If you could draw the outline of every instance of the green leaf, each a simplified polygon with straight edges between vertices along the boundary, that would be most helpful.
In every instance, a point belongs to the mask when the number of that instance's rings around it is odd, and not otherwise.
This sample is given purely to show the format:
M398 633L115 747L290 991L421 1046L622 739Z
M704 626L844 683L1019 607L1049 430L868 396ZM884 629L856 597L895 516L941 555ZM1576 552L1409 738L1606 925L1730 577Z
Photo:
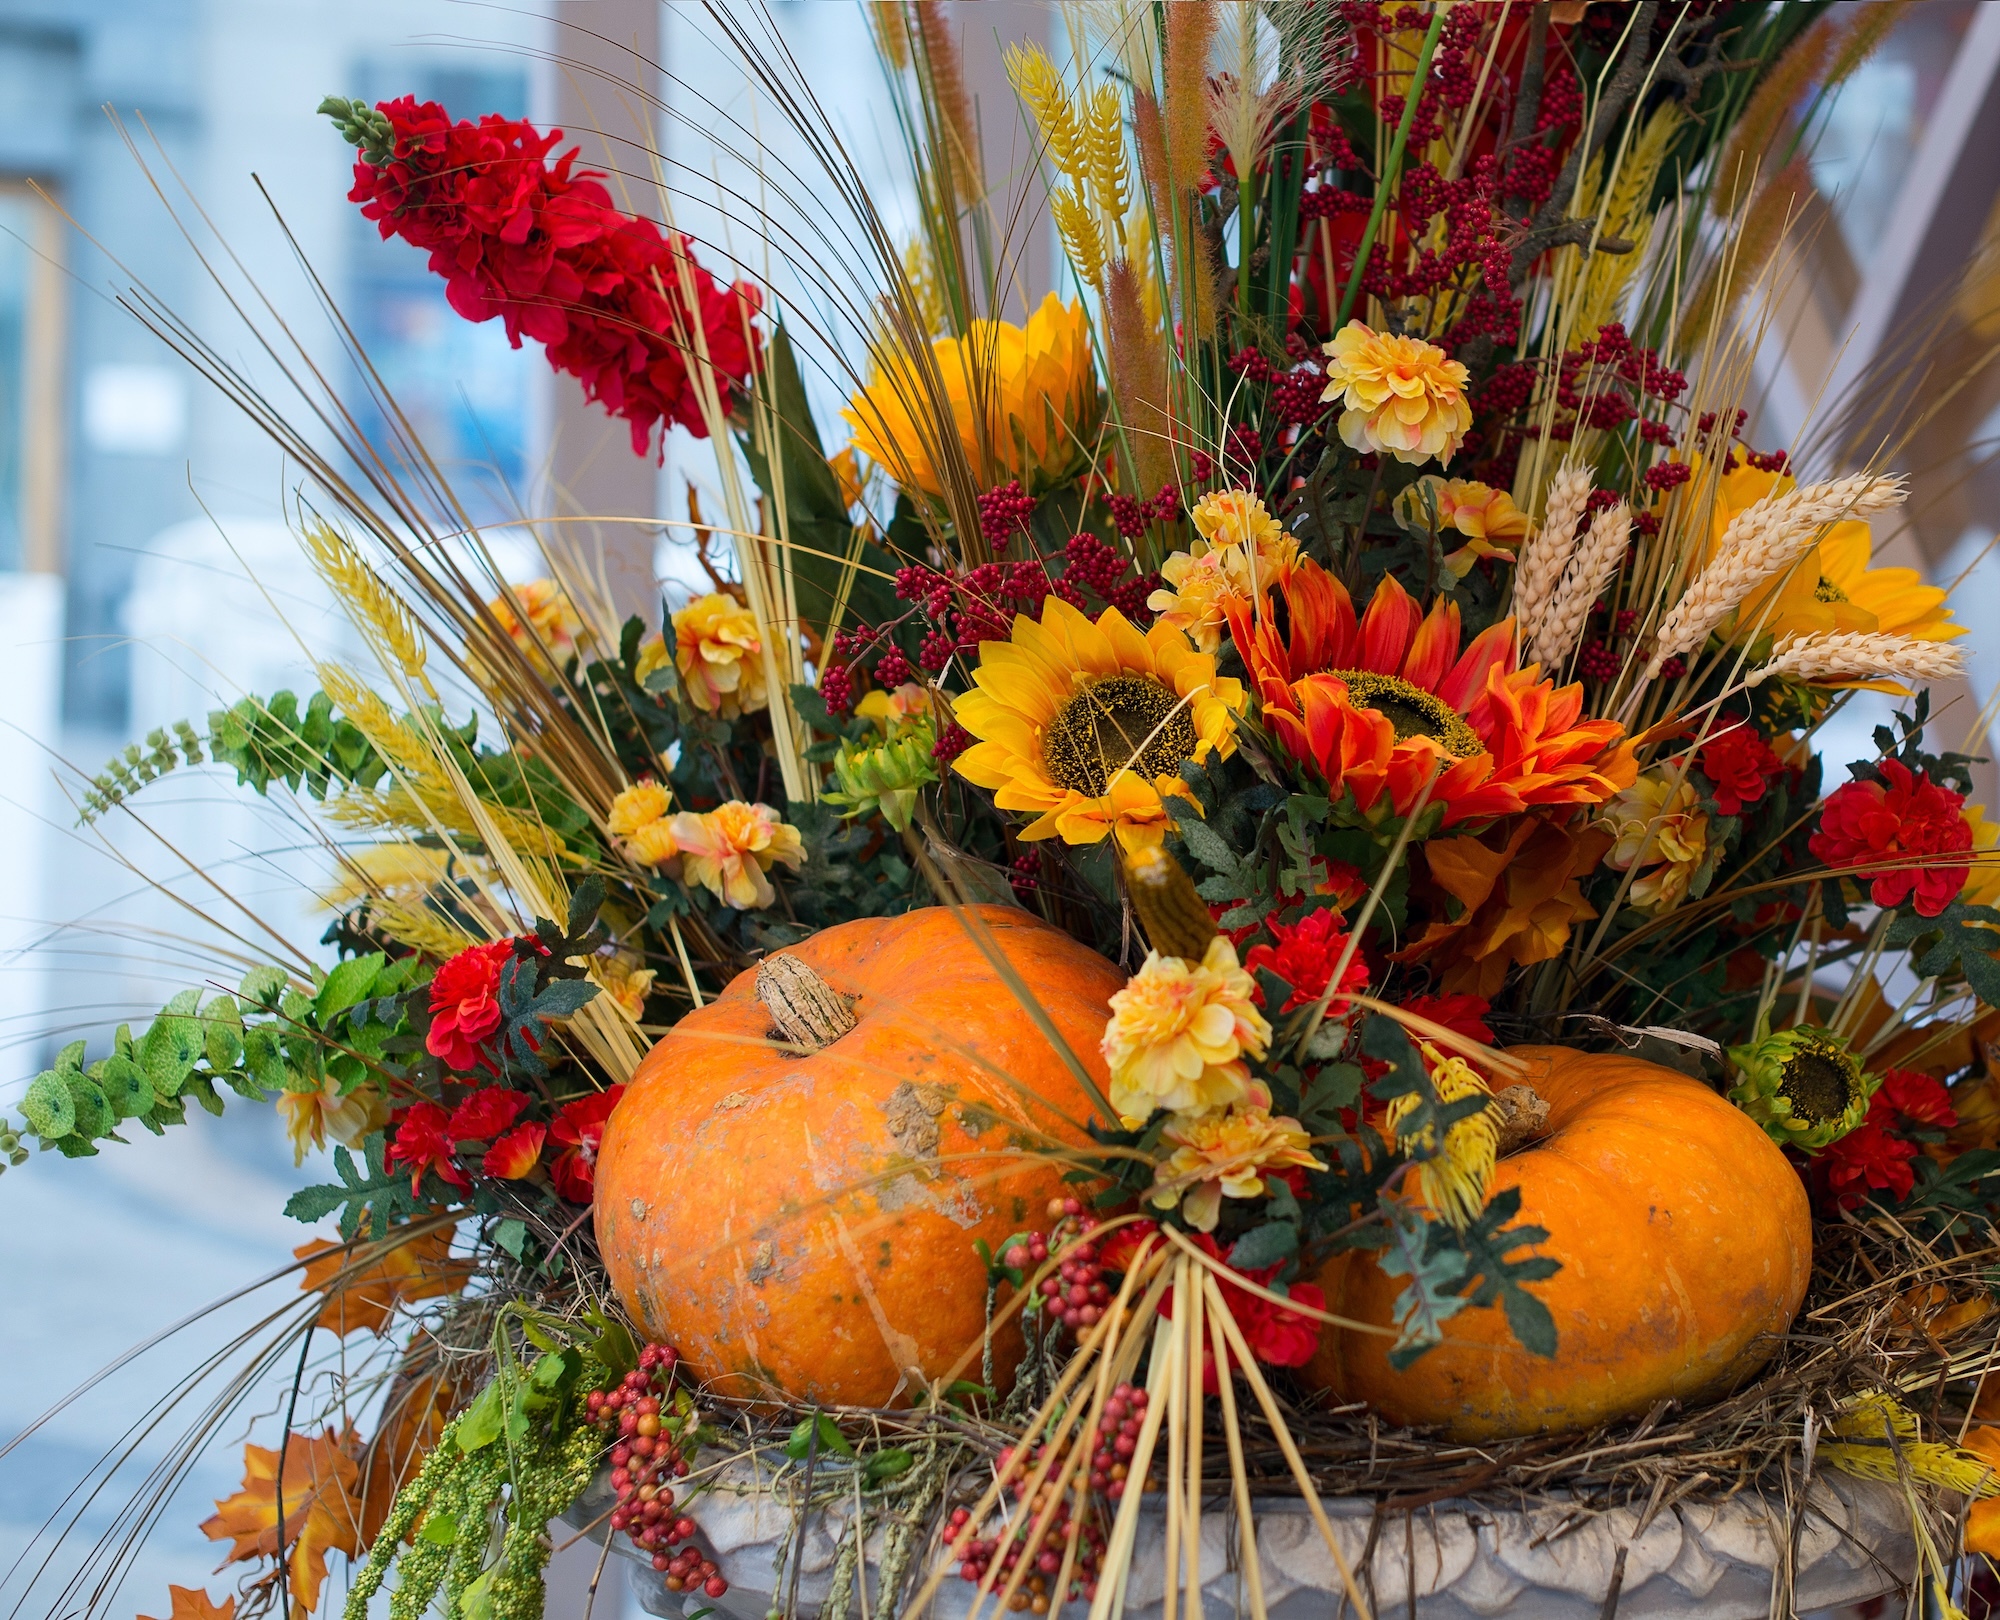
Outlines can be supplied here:
M527 1229L524 1221L518 1218L508 1218L499 1222L494 1229L494 1241L503 1250L518 1260L523 1257L526 1243Z
M488 1384L467 1408L457 1427L456 1442L461 1452L470 1455L500 1438L507 1417L500 1382L497 1378Z
M197 1019L162 1012L138 1043L135 1057L155 1090L162 1096L177 1095L186 1076L205 1054L205 1041Z
M421 1527L418 1533L418 1539L435 1545L450 1546L455 1543L457 1536L457 1523L451 1515L433 1508L425 1514Z
M864 1461L862 1471L864 1485L871 1488L898 1477L907 1472L914 1464L915 1459L911 1452L901 1447L892 1447L871 1453Z
M830 1453L852 1459L855 1454L852 1446L829 1415L821 1413L800 1421L793 1430L784 1449L787 1456L796 1461L804 1461L812 1449L815 1424L818 1432L818 1452L823 1455Z
M209 1068L220 1076L235 1069L242 1059L242 1017L235 998L226 994L217 994L211 998L202 1010L201 1017L206 1027L204 1045L205 1055Z
M1279 1263L1296 1253L1299 1245L1298 1232L1293 1224L1282 1221L1269 1221L1253 1229L1238 1240L1230 1251L1228 1263L1239 1271L1257 1270Z
M264 965L250 969L239 983L238 995L257 1006L268 1008L274 1006L287 984L287 975L275 966Z
M329 971L314 1000L314 1008L318 1024L323 1030L330 1027L332 1019L368 997L377 976L387 962L386 954L378 952L342 961Z
M94 1066L94 1075L116 1119L126 1119L150 1114L159 1099L153 1086L138 1064L124 1055L115 1053Z
M62 1072L74 1109L74 1135L86 1141L105 1137L112 1129L116 1119L102 1089L87 1075L75 1069Z
M69 1135L76 1127L76 1109L62 1071L52 1070L43 1073L31 1084L21 1103L21 1111L29 1127L37 1136L51 1142Z

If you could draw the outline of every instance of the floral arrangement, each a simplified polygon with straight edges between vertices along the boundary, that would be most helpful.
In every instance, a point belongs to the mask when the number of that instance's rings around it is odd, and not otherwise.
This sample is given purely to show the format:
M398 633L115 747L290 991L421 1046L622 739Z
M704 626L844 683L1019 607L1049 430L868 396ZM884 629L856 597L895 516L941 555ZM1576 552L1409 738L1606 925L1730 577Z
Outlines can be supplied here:
M1391 1421L1486 1437L1588 1430L1769 1377L1817 1265L1861 1265L1888 1231L1962 1258L1990 1246L2000 1187L1996 837L1923 689L1963 667L1945 592L1873 559L1907 484L1887 467L1805 467L1743 441L1741 311L1777 249L1756 155L1865 58L1888 20L1749 6L1345 4L1110 6L1080 25L1072 67L1033 46L1008 55L1072 283L1012 318L962 70L931 6L872 7L925 210L919 235L896 246L867 208L869 312L831 456L802 386L795 318L770 291L709 272L687 235L622 212L553 131L402 100L323 106L358 154L351 197L382 233L427 251L457 313L536 343L651 454L677 426L712 446L726 519L687 514L714 589L619 625L558 546L545 580L483 583L410 536L438 526L385 465L379 502L328 470L303 542L377 656L371 675L325 663L316 694L253 697L115 760L83 796L86 818L127 811L145 781L210 760L297 802L338 865L331 967L278 964L175 998L145 1032L68 1048L26 1095L23 1136L71 1156L234 1096L279 1106L300 1156L331 1146L334 1179L291 1208L340 1232L301 1248L302 1335L332 1334L377 1420L247 1449L245 1485L203 1529L254 1571L228 1604L176 1591L174 1616L316 1610L331 1550L356 1560L350 1616L397 1570L392 1612L538 1613L544 1525L609 1469L609 1520L677 1591L729 1592L678 1480L790 1400L790 1458L899 1506L942 1553L921 1571L906 1538L881 1601L903 1613L954 1571L1010 1607L1103 1606L1145 1497L1199 1497L1204 1409L1235 1437L1241 1384L1316 1514L1319 1486L1289 1435L1328 1391ZM686 1307L653 1272L679 1190L632 1179L638 1147L767 1100L759 1063L830 1061L847 1040L949 1066L1005 1018L1060 1055L1029 1111L882 1082L898 1157L819 1192L984 1306L985 1332L867 1379L797 1384L723 1363L720 1284ZM1719 1315L1676 1323L1665 1373L1634 1354L1604 1396L1575 1388L1577 1244L1649 1242L1553 1186L1543 1143L1614 1129L1649 1187L1734 1186L1737 1250L1697 1278ZM1992 1308L1969 1270L1949 1266L1868 1306L1923 1315L1949 1405L1922 1417L1846 1362L1783 1411L1827 1424L1829 1465L1929 1493L1993 1494L1979 1368L1953 1352ZM939 1247L873 1187L980 1153L1047 1203ZM915 1405L1016 1435L970 1486L921 1446L858 1446L825 1409ZM696 1166L756 1241L752 1281L813 1218L787 1176L761 1193L721 1152ZM1857 689L1907 700L1869 759L1824 760L1816 738ZM1423 1380L1468 1342L1502 1346L1521 1381L1440 1404ZM875 1009L936 974L977 1031L913 1007L891 1040ZM958 967L896 943L940 904L971 943ZM1250 1480L1234 1438L1225 1452L1254 1569ZM1953 1548L1923 1541L1938 1602ZM1964 1545L2000 1550L1981 1504ZM1625 1124L1584 1122L1615 1089Z

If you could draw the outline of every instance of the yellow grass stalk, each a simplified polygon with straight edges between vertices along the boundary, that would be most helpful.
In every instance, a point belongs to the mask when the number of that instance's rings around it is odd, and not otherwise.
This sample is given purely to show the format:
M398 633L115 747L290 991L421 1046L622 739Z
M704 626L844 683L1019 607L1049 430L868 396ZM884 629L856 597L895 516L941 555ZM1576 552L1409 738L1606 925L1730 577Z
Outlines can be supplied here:
M1115 228L1123 223L1131 201L1130 177L1119 96L1111 85L1101 84L1092 91L1087 104L1086 137L1092 193L1096 204Z
M1081 185L1089 180L1091 154L1083 121L1078 118L1068 87L1047 52L1038 43L1024 47L1009 44L1002 58L1009 82L1033 115L1051 165L1064 177Z
M870 0L868 11L878 49L889 66L896 73L906 72L911 62L910 42L903 0Z
M1805 681L1836 679L1885 678L1909 682L1932 682L1961 676L1966 665L1963 650L1955 644L1887 634L1851 632L1785 638L1772 660L1746 677L1744 684L1752 688L1775 676L1788 676Z
M1267 1613L1255 1527L1255 1515L1249 1489L1232 1376L1220 1371L1218 1378L1224 1433L1229 1456L1232 1492L1238 1524L1241 1567L1246 1587L1251 1620L1266 1620ZM1209 1322L1212 1355L1217 1369L1229 1368L1226 1339L1215 1312L1211 1311Z
M427 694L434 695L425 671L427 653L422 630L406 602L381 579L348 538L323 520L315 518L301 530L301 542L315 569L339 599L377 657L423 687Z
M1513 609L1518 633L1525 645L1538 639L1543 620L1553 603L1576 544L1574 529L1586 506L1594 482L1591 469L1580 462L1566 462L1550 480L1543 522L1523 545L1515 570Z
M380 932L422 954L439 961L447 959L477 941L467 932L427 905L407 903L393 898L375 897L370 902L371 925Z
M1065 253L1085 283L1102 291L1106 266L1105 245L1097 216L1081 192L1058 186L1049 193L1049 204Z
M1684 121L1679 102L1667 101L1656 109L1621 163L1604 210L1602 232L1633 241L1632 252L1621 254L1593 252L1585 269L1570 341L1578 343L1591 339L1615 314L1619 299L1645 259L1653 221L1643 210L1651 195L1667 150Z

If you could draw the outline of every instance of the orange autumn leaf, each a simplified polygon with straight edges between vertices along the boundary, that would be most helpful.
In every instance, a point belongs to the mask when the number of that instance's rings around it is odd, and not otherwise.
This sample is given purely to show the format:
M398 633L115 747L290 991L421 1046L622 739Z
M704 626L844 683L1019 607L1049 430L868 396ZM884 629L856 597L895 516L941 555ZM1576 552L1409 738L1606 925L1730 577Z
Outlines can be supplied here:
M449 1251L454 1229L450 1225L406 1239L393 1229L382 1244L364 1243L351 1248L321 1238L294 1249L295 1257L306 1261L300 1290L325 1292L326 1300L315 1325L340 1335L364 1329L378 1333L387 1325L397 1303L455 1294L462 1290L474 1269L467 1262L450 1260Z
M219 1606L210 1599L205 1589L168 1585L171 1607L168 1620L234 1620L237 1599L231 1594ZM141 1615L136 1620L153 1620L153 1617Z
M1965 1552L1983 1554L1989 1557L2000 1557L2000 1498L1988 1498L1971 1503L1965 1530ZM1971 1427L1960 1446L2000 1470L2000 1427L1984 1424Z
M288 1552L292 1620L301 1620L314 1609L327 1572L327 1554L332 1550L354 1555L361 1551L360 1506L355 1494L359 1468L349 1449L355 1439L351 1430L343 1443L330 1427L323 1436L292 1434L284 1449L283 1482L279 1482L277 1450L247 1444L242 1490L216 1503L217 1513L200 1526L208 1539L233 1541L225 1563L279 1556L278 1501L282 1483L284 1546Z

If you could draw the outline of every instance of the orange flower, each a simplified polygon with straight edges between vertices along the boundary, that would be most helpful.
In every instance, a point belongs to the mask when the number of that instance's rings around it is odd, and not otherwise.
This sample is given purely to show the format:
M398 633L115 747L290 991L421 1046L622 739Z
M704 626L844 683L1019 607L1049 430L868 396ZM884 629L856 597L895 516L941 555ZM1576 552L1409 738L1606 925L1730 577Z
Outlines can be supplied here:
M277 1513L279 1490L279 1451L247 1444L243 1485L237 1493L216 1502L217 1513L200 1526L210 1540L230 1539L233 1544L225 1562L277 1557L288 1548L291 1620L303 1620L315 1607L326 1575L329 1550L355 1555L361 1549L361 1507L354 1494L359 1470L350 1450L355 1438L351 1430L343 1440L330 1427L323 1436L291 1434L284 1449L282 1492L284 1514L282 1539Z
M1509 493L1472 480L1432 478L1421 481L1435 488L1439 522L1467 537L1467 543L1441 559L1456 578L1464 578L1477 560L1491 556L1513 560L1530 529L1529 519L1514 503Z
M322 1292L327 1297L315 1325L339 1335L361 1330L380 1332L388 1323L397 1303L458 1294L474 1270L469 1263L451 1261L448 1254L455 1228L446 1226L403 1240L393 1228L385 1241L393 1247L367 1242L352 1248L317 1238L293 1250L295 1257L308 1262L302 1271L301 1292Z
M1612 841L1612 833L1594 826L1576 830L1541 817L1522 817L1478 835L1435 839L1423 845L1420 857L1426 877L1416 897L1430 903L1432 919L1417 940L1394 956L1397 961L1428 961L1441 972L1441 989L1448 994L1474 994L1490 1000L1500 991L1511 967L1553 959L1565 948L1574 922L1597 915L1581 893L1580 881L1598 865Z
M1965 1553L1981 1554L1991 1558L2000 1557L2000 1498L1990 1498L1972 1503L1965 1528ZM2000 1472L2000 1427L1978 1424L1969 1429L1962 1443L1962 1449L1982 1459Z
M1262 698L1264 724L1292 757L1317 768L1335 797L1350 790L1359 811L1406 815L1428 782L1448 826L1515 813L1529 806L1602 803L1636 778L1636 762L1615 721L1584 719L1582 685L1558 689L1533 665L1517 668L1513 620L1493 625L1462 649L1457 605L1440 599L1428 615L1386 574L1359 621L1344 586L1310 559L1301 562L1285 592L1290 632L1281 636L1270 612L1252 619L1245 608L1231 607L1232 634Z
M1343 442L1357 451L1391 454L1400 461L1413 464L1437 458L1447 464L1472 423L1465 392L1469 370L1438 347L1417 338L1377 332L1353 318L1323 347L1329 361L1323 401L1343 403L1339 429Z
M683 812L674 817L672 829L683 858L683 878L688 883L705 885L717 898L736 910L767 907L775 900L775 892L765 875L778 861L796 871L807 859L800 834L767 805L731 801L706 814Z

